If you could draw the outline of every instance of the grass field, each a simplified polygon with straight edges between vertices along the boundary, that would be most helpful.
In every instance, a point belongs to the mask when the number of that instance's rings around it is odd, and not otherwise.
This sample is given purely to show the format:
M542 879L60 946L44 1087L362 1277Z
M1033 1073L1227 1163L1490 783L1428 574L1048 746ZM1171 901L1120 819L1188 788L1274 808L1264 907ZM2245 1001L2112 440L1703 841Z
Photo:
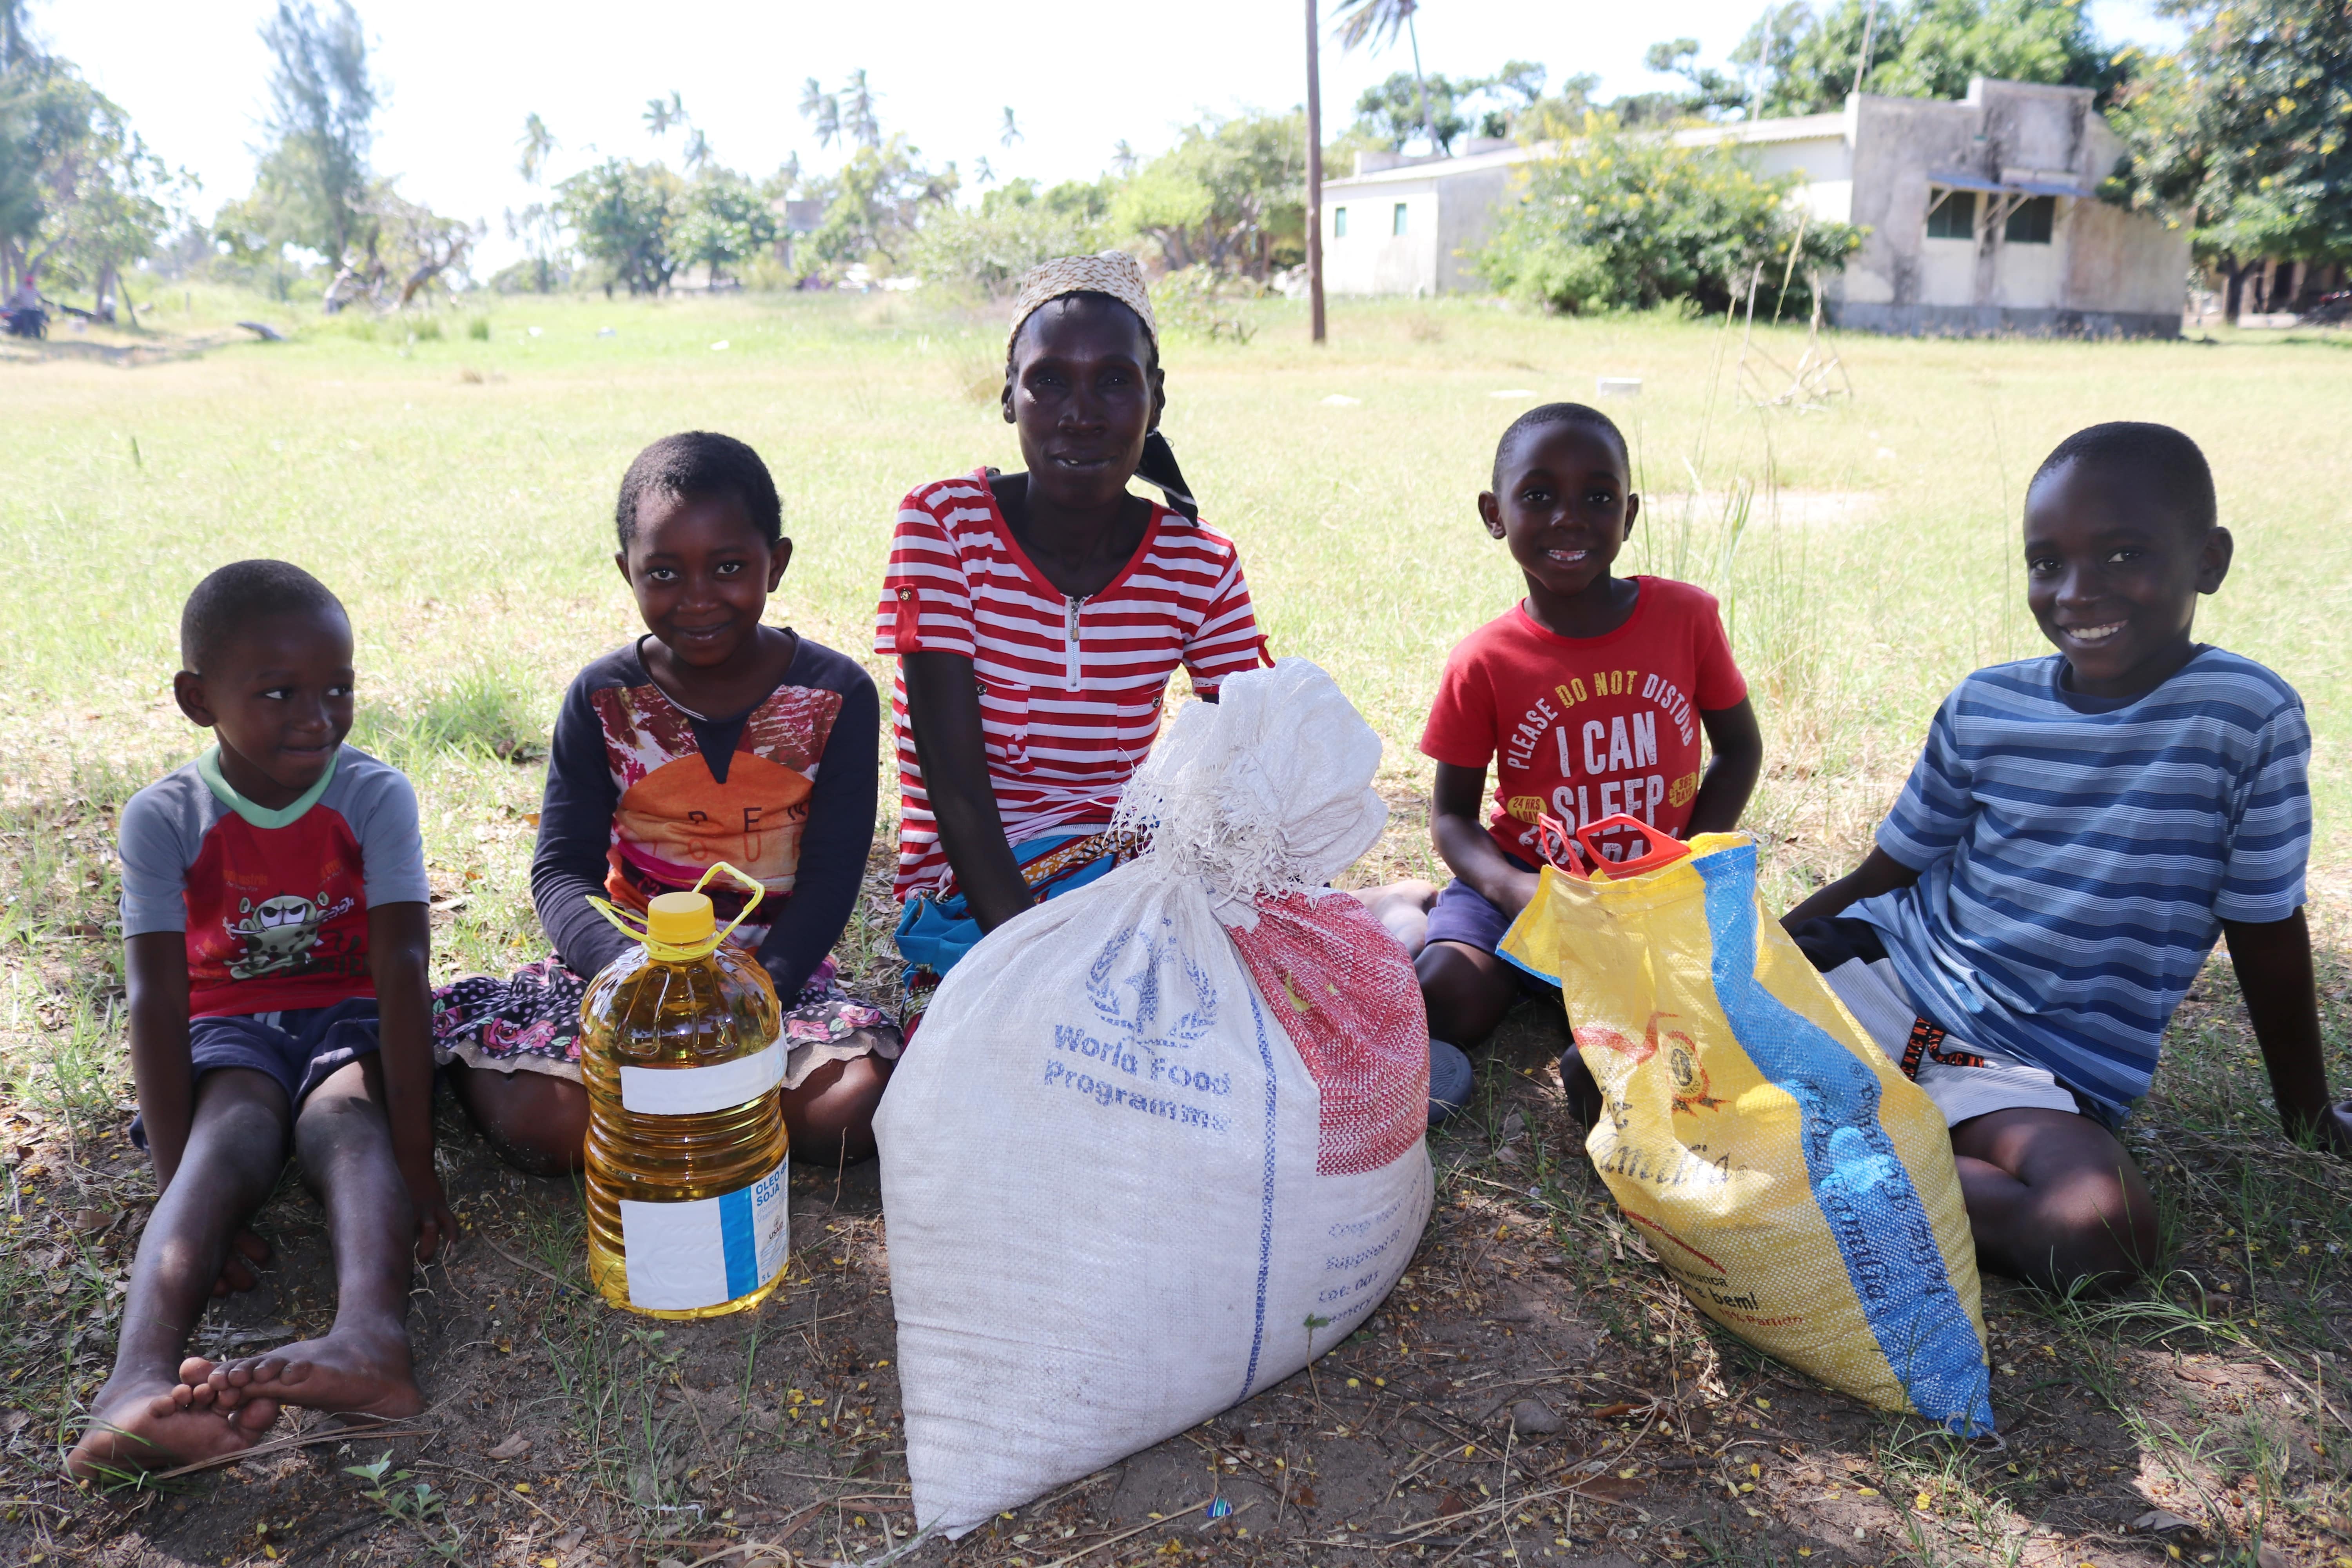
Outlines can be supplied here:
M637 628L611 563L611 494L635 449L669 429L718 427L752 441L775 468L797 554L777 613L825 644L863 651L896 500L915 482L1019 455L995 408L1002 319L906 297L511 300L412 325L299 317L199 289L159 298L144 329L0 350L0 538L17 564L0 585L0 1144L9 1210L0 1270L0 1552L128 1561L680 1562L754 1543L845 1559L877 1549L905 1517L903 1466L891 1442L887 1267L870 1173L795 1192L796 1288L754 1319L646 1336L578 1294L577 1209L568 1193L499 1172L453 1117L443 1158L474 1233L419 1297L432 1438L305 1449L110 1502L75 1497L56 1479L57 1454L109 1362L124 1267L152 1184L129 1151L110 840L121 801L198 746L169 700L179 603L205 570L261 553L306 563L345 598L360 634L361 743L409 769L422 797L443 976L540 955L526 880L545 728L572 673ZM2221 960L2181 1016L2135 1142L2165 1202L2177 1272L2118 1305L2059 1305L1991 1290L2006 1452L1954 1450L1776 1371L1706 1328L1640 1259L1568 1135L1545 1062L1558 1026L1522 1009L1483 1075L1482 1114L1439 1140L1442 1215L1399 1301L1339 1353L1361 1397L1330 1366L953 1551L956 1563L1115 1562L1187 1552L1233 1561L1361 1563L1370 1546L1419 1559L1990 1563L2350 1561L2352 1173L2284 1144ZM2352 511L2342 411L2352 406L2352 336L2254 332L2176 343L1922 342L1833 336L1854 395L1816 412L1758 408L1741 392L1741 334L1716 321L1546 320L1452 302L1338 306L1328 349L1307 346L1299 308L1265 303L1250 343L1171 342L1169 431L1210 517L1237 538L1273 647L1324 664L1383 735L1395 826L1359 878L1432 872L1417 729L1446 649L1518 592L1472 510L1498 431L1523 406L1633 375L1641 395L1609 405L1633 437L1646 508L1626 566L1697 580L1723 599L1769 744L1753 825L1780 900L1853 864L1906 770L1937 700L1970 668L2042 650L2023 605L2016 518L2035 463L2068 430L2105 417L2162 418L2205 445L2240 554L2200 632L2277 668L2303 691L2316 735L2315 889L2334 1082L2352 1092ZM205 1331L255 1341L325 1311L316 1206L290 1181L266 1217L283 1270ZM1514 1448L1485 1394L1525 1383L1570 1413L1560 1436ZM1107 1538L1197 1500L1212 1473L1251 1518ZM889 910L877 881L854 934L862 973L880 973ZM427 1498L344 1472L383 1448L436 1489ZM2166 1540L2124 1529L2155 1507L2193 1528ZM1786 327L1754 341L1784 366L1806 346ZM273 320L294 342L255 342L237 319ZM538 1457L486 1457L513 1433Z

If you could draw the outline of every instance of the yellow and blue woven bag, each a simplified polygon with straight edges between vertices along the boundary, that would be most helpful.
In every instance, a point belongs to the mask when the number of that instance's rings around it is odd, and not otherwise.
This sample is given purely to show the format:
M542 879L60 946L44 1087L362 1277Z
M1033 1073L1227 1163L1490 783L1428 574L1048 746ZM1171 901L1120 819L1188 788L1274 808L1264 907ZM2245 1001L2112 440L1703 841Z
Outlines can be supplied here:
M1776 921L1762 917L1756 896L1757 849L1747 834L1701 835L1687 846L1620 816L1579 835L1588 846L1601 827L1641 827L1652 847L1633 861L1584 861L1551 823L1538 892L1504 938L1500 953L1512 963L1561 988L1573 1035L1606 1102L1586 1149L1622 1210L1700 1310L1742 1339L1829 1384L1884 1408L1917 1414L1965 1436L1994 1432L1975 1252L1945 1121L1932 1102L1872 1043Z

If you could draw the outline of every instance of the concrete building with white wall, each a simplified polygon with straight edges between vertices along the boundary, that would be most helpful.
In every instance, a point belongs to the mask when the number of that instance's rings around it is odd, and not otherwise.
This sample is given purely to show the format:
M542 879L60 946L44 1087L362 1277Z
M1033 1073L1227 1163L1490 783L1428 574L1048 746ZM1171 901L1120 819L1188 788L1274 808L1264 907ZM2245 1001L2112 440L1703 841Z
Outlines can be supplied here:
M1815 216L1864 226L1864 245L1823 288L1827 315L1838 326L1894 332L2178 335L2190 273L2188 230L2101 201L2095 192L2123 154L2122 142L2095 110L2090 89L1976 79L1959 101L1855 95L1840 112L1700 128L1674 133L1687 145L1724 140L1740 147L1761 174L1797 176L1799 196ZM1486 142L1450 159L1361 154L1355 174L1324 184L1326 288L1335 294L1434 294L1484 289L1469 260L1517 190L1520 166L1550 149Z

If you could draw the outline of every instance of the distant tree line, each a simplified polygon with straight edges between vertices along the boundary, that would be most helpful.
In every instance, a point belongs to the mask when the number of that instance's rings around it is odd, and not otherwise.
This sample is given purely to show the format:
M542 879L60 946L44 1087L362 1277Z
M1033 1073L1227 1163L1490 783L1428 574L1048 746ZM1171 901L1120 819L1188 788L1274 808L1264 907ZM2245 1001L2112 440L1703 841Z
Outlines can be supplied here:
M2101 195L2190 228L2198 258L2226 278L2233 310L2244 279L2268 260L2341 264L2352 252L2352 13L2341 0L2174 0L2192 27L2182 47L2161 55L2103 44L2082 0L1775 0L1718 65L1687 37L1659 42L1646 62L1672 85L1600 101L1597 79L1511 59L1486 76L1423 72L1412 26L1418 0L1341 0L1334 15L1345 41L1414 43L1413 66L1366 89L1325 159L1337 171L1352 152L1456 153L1472 136L1543 143L1523 194L1476 264L1496 288L1566 310L1632 309L1685 300L1710 308L1765 279L1767 303L1784 309L1861 243L1854 229L1806 217L1786 181L1757 176L1735 146L1678 143L1669 130L1838 110L1852 91L1955 99L1977 75L2089 87L2128 145ZM646 132L677 160L606 155L559 180L550 171L562 144L537 113L525 120L517 168L541 196L503 217L524 258L490 280L499 289L658 290L909 274L999 294L1044 257L1123 244L1150 254L1194 300L1266 288L1305 257L1306 128L1299 111L1202 116L1155 157L1119 149L1101 176L1045 187L976 160L971 205L956 163L934 166L887 119L881 90L859 69L834 88L808 79L798 109L819 145L843 153L833 173L808 174L794 157L764 175L728 166L675 91L646 102ZM133 309L124 281L136 266L199 267L278 294L319 287L326 308L398 309L463 280L484 226L445 216L403 193L370 163L380 89L352 0L278 0L261 29L272 66L254 186L199 226L186 214L197 184L151 151L121 110L31 37L23 0L0 0L0 286L35 273L46 289L86 291L99 317ZM1024 138L1009 106L992 131L1007 153Z

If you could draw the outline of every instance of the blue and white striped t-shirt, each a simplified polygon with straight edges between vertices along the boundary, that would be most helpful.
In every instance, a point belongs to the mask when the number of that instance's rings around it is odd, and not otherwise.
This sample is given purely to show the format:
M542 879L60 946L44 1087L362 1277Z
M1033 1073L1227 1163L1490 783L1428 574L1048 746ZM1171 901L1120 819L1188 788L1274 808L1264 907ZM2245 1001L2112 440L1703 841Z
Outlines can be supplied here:
M1877 831L1878 847L1921 875L1915 885L1864 902L1849 912L1876 927L1915 1007L1956 1036L2043 1066L2066 1085L2118 1114L2149 1089L2165 1026L2219 937L2221 921L2263 922L2289 918L2302 904L2312 821L2306 774L2311 739L2298 694L2270 669L2237 655L2208 647L2155 689L2133 700L2091 699L2061 688L2063 659L2055 656L1978 670L1945 700L1900 799Z

